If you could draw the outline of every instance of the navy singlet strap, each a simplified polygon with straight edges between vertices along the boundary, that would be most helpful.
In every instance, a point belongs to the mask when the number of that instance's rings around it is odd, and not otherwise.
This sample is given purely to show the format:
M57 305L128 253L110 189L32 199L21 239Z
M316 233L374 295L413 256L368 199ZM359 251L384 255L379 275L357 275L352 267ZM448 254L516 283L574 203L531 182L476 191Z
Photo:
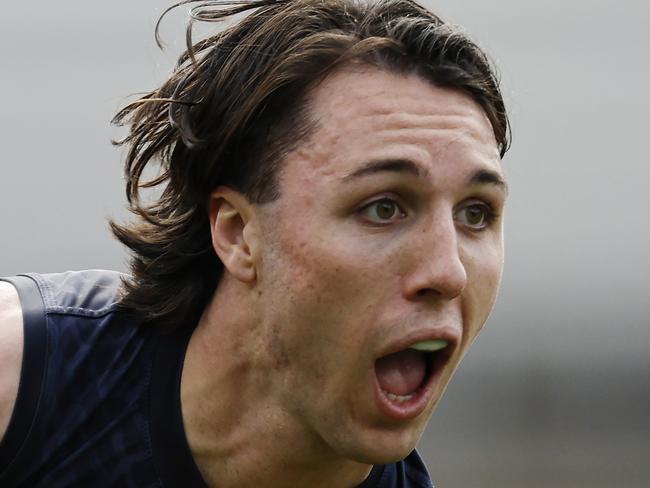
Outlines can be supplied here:
M14 485L13 477L17 467L21 466L21 460L30 459L30 451L25 448L28 444L28 440L35 418L42 389L45 372L47 349L46 322L44 304L40 291L35 281L26 276L17 276L0 280L10 282L17 290L21 305L23 318L24 338L23 354L18 393L9 425L0 445L0 486L7 487Z

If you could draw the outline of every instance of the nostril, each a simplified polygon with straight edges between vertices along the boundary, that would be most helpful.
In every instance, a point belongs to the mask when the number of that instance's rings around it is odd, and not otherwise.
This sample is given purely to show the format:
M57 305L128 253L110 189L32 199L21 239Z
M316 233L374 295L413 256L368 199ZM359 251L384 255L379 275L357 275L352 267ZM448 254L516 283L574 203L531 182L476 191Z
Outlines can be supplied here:
M422 288L417 291L416 295L421 298L424 298L430 296L439 296L442 294L436 290L432 288Z

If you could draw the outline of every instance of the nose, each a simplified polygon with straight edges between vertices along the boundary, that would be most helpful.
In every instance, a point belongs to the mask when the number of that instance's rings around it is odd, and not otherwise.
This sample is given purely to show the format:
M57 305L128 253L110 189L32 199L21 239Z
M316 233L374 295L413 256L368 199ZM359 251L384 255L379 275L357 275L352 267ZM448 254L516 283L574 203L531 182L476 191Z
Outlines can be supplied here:
M434 297L445 300L450 300L461 294L467 283L467 274L465 266L461 258L457 230L452 216L442 219L437 219L421 231L416 239L414 256L404 282L404 292L408 299L419 300L428 297Z

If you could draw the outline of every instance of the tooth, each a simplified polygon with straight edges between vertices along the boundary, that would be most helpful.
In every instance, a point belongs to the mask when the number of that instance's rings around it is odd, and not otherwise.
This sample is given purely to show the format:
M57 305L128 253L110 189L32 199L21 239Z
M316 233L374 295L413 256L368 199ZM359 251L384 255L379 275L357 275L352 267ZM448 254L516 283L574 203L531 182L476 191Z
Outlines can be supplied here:
M413 349L418 351L429 352L437 351L447 347L448 343L446 340L428 340L424 341L421 341L414 344L409 347L409 349Z
M382 389L382 391L390 400L398 402L404 402L409 400L413 398L414 394L402 395L398 395L387 391Z

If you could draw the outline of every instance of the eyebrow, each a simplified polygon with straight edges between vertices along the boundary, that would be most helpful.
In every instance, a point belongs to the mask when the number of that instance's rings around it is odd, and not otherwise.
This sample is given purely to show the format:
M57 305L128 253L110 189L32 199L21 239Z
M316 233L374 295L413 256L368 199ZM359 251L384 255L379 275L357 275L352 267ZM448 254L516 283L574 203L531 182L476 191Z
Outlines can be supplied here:
M508 185L502 176L498 172L490 170L481 169L475 172L470 178L469 183L472 184L485 184L494 185L498 187L507 195L509 191Z
M365 164L351 173L343 177L342 181L346 182L361 177L382 172L388 172L407 173L416 176L422 176L422 171L419 166L412 161L407 159L387 159L383 160L379 160L371 161Z
M406 173L418 177L422 177L424 172L419 165L408 159L386 159L382 160L370 161L341 179L344 183L345 182L373 174L384 172ZM508 185L500 173L492 170L480 169L470 176L468 183L471 185L493 185L500 188L506 194L508 194Z

